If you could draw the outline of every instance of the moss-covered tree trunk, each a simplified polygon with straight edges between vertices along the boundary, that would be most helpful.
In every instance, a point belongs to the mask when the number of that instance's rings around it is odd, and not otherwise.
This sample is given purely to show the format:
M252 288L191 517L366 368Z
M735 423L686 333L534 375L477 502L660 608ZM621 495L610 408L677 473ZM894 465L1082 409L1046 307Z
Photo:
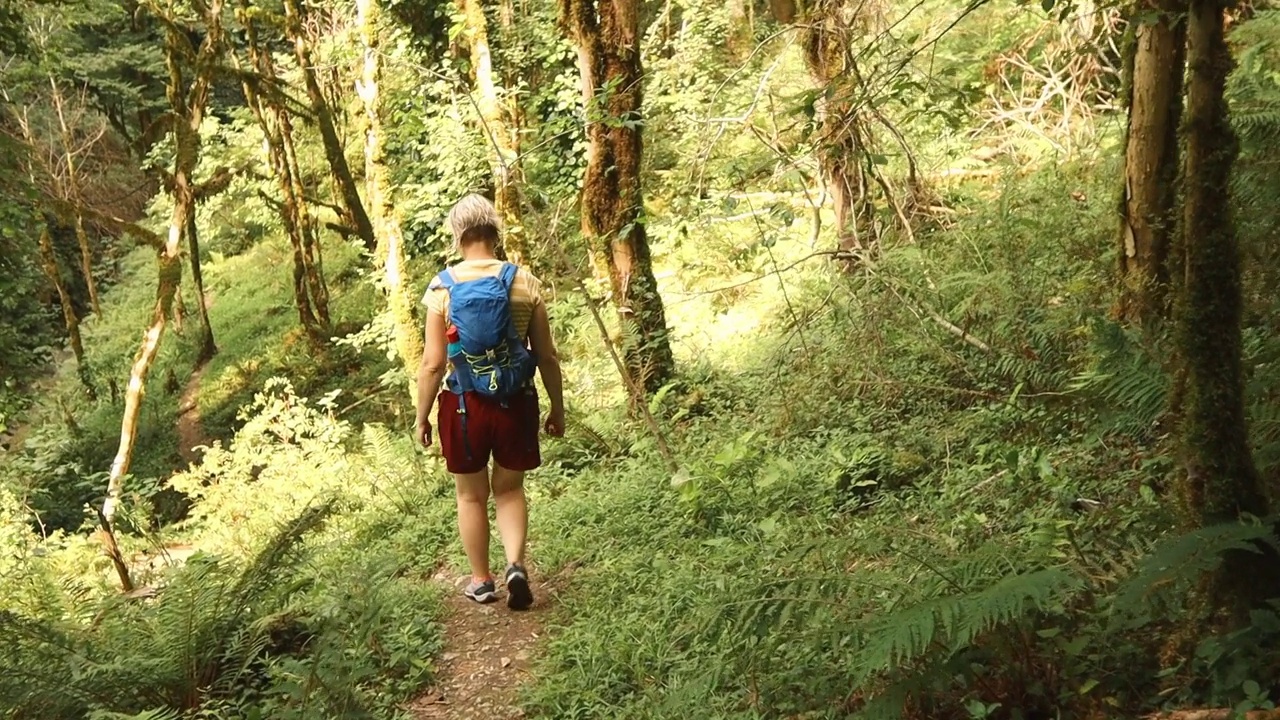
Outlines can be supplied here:
M1129 322L1140 322L1165 316L1169 271L1169 249L1176 219L1174 208L1177 192L1178 160L1178 129L1182 108L1182 90L1186 29L1182 15L1187 5L1177 0L1162 0L1154 9L1142 4L1134 9L1136 28L1130 50L1132 54L1129 89L1129 112L1126 139L1120 237L1119 268L1122 288L1117 315Z
M187 225L186 233L191 268L201 332L200 345L196 360L197 367L202 366L217 353L217 349L208 310L208 299L205 294L195 210L195 201L186 219Z
M643 147L641 110L643 77L640 54L636 0L561 0L561 17L579 47L587 121L588 150L581 202L583 235L607 261L614 303L620 319L623 356L631 384L648 392L657 391L675 372L664 306L655 280L646 233L640 172Z
M1188 28L1188 72L1183 180L1184 202L1182 218L1184 277L1177 318L1178 340L1186 377L1183 412L1186 471L1181 494L1192 520L1200 526L1236 520L1243 513L1266 515L1269 505L1252 458L1245 417L1241 327L1242 303L1240 255L1231 209L1230 176L1239 148L1229 120L1224 90L1233 62L1224 38L1224 3L1219 0L1192 0ZM1229 554L1210 586L1210 598L1234 622L1247 621L1247 612L1280 589L1280 562L1272 552L1256 553L1236 551Z
M316 220L309 207L301 169L297 156L291 115L283 105L277 105L276 112L280 139L287 171L285 175L292 188L292 194L302 248L306 285L321 327L325 332L332 326L329 305L330 297L323 270L322 249Z
M851 64L849 38L852 22L865 22L868 16L846 17L840 8L818 5L810 10L804 20L804 52L806 65L816 85L824 94L815 107L818 126L814 141L818 163L831 198L838 248L846 253L845 267L852 268L864 254L875 251L874 206L871 196L873 180L864 163L868 155L863 121L849 96L851 84L846 80L857 77L857 68ZM868 9L860 7L859 13Z
M64 171L66 175L66 190L67 200L76 204L81 203L80 190L79 163L77 156L77 143L67 118L66 102L60 85L54 75L50 73L49 78L51 97L58 120L63 157ZM90 299L92 310L96 316L101 317L102 313L98 288L92 270L92 250L81 212L77 211L74 218L74 226L80 253L81 271Z
M310 213L293 142L292 114L277 92L271 89L260 91L259 81L242 72L242 89L246 100L266 140L268 154L282 199L277 207L292 250L294 299L300 323L313 343L323 342L330 324L327 287L320 264L320 253L315 220ZM250 64L260 79L272 87L279 79L270 53L262 50L259 42L253 8L246 0L242 0L237 15L245 31Z
M304 13L299 0L284 0L285 22L286 33L293 44L295 56L300 67L311 108L319 132L335 186L342 202L344 224L360 238L367 251L375 253L377 246L373 225L359 194L358 187L346 158L344 146L338 132L333 113L316 73L311 44L304 26Z
M52 242L50 230L47 223L41 229L39 240L40 255L42 269L57 293L69 342L78 365L84 365L84 350L79 325L79 319L75 312L70 296L62 279Z
M796 0L769 0L769 5L771 14L777 23L785 25L791 24L795 19L797 12L797 4Z
M504 222L503 247L508 259L516 263L523 263L527 255L521 209L519 144L514 125L513 112L501 98L493 67L487 23L482 0L458 0L464 19L464 27L469 46L474 85L484 132L491 148L495 190L495 206Z
M357 89L365 109L365 150L367 191L378 241L378 253L383 265L383 286L393 320L396 341L411 399L416 404L416 371L423 352L423 342L413 312L413 303L405 282L403 236L400 221L395 208L384 155L380 99L381 65L379 28L380 10L377 0L357 0L358 21L364 51L362 76Z
M732 56L739 61L745 60L751 51L751 45L754 37L753 16L753 10L754 0L729 0L728 7L728 22L726 44Z
M167 321L173 311L182 272L181 252L196 205L197 191L194 178L201 151L199 130L207 107L211 80L222 51L221 0L198 4L205 22L204 37L198 50L191 47L188 37L178 26L175 18L166 18L166 62L169 74L167 93L174 117L171 127L175 156L173 172L169 183L172 196L172 209L165 240L157 244L158 262L158 279L156 300L151 319L135 358L126 392L118 449L110 470L106 497L101 512L105 531L111 532L125 477L131 467L146 379L160 346ZM189 84L186 79L185 64L191 61L194 72ZM162 17L168 8L151 8Z

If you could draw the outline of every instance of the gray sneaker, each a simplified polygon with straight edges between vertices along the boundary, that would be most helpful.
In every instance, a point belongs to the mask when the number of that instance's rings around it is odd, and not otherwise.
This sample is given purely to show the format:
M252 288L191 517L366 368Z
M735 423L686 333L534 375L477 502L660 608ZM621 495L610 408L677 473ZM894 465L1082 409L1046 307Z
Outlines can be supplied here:
M530 586L527 573L523 566L516 564L512 564L507 567L505 575L505 581L507 592L507 606L513 610L526 610L533 604L533 596Z
M491 603L497 600L497 595L494 581L492 579L483 582L472 581L464 590L464 595L474 601L483 604Z

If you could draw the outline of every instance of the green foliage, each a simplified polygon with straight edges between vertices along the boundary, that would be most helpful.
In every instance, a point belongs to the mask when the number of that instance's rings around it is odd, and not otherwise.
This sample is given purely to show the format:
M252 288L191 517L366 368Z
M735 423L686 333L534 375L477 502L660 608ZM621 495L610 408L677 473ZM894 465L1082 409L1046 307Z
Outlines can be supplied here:
M544 445L545 466L530 475L532 563L558 587L525 709L530 717L723 718L1130 716L1193 703L1263 708L1272 702L1280 606L1257 608L1249 628L1226 634L1187 632L1203 613L1193 590L1226 552L1277 543L1263 522L1178 533L1167 489L1179 465L1167 441L1168 339L1124 328L1103 317L1114 292L1114 195L1119 168L1113 117L1067 126L970 127L1000 100L1039 88L1036 72L1063 39L1034 8L913 6L856 52L869 80L856 99L892 120L915 151L921 187L906 188L904 156L874 158L915 214L914 243L889 233L875 263L846 274L820 254L835 242L810 135L821 95L849 88L816 88L789 30L757 19L753 48L727 49L731 8L698 0L643 7L646 226L682 372L648 404L677 457L674 475L634 416L574 278L541 270L569 390L569 437ZM23 449L0 462L0 642L16 671L0 679L0 697L24 717L177 718L397 717L399 703L431 680L441 642L438 588L422 578L465 563L456 539L453 484L438 459L416 450L375 262L327 228L321 237L335 320L331 342L316 347L298 329L288 248L268 201L277 191L231 78L221 84L205 128L201 181L223 166L244 171L197 209L218 356L192 378L191 288L183 288L188 327L171 326L152 372L118 531L136 579L155 596L125 600L88 529L119 434L120 402L107 391L88 401L64 362L37 397ZM488 188L492 147L481 132L451 5L397 0L383 47L387 152L410 251L409 290L415 297L450 252L444 213L460 193ZM490 39L503 97L518 106L526 219L536 264L587 263L576 228L584 118L575 54L549 1L490 7ZM1243 151L1237 182L1247 269L1246 363L1253 443L1263 472L1280 478L1280 345L1275 339L1273 9L1233 30L1240 61L1230 91ZM87 84L100 109L131 134L138 112L159 103L155 28L93 3L69 5L52 53L16 66L33 78L46 67ZM37 271L19 162L1 143L0 262L0 364L23 381L48 354L58 317ZM122 386L154 297L154 255L125 252L103 316L85 323L88 366L97 387ZM358 48L346 31L348 8L314 6L322 82L334 101L359 176ZM325 199L328 168L313 128L299 116L297 143L307 189ZM177 456L174 426L193 397L209 449L190 467ZM284 92L302 97L289 47L275 45ZM329 512L323 526L277 530L279 516L310 517L318 503ZM148 226L163 232L169 199L162 192L150 201ZM1097 141L1060 156L1047 149L1066 136ZM975 14L939 42L936 33L962 11ZM1107 82L1090 75L1079 89L1099 100ZM630 332L605 313L612 342ZM1029 60L1021 79L1007 60Z
M296 590L293 576L301 560L294 553L302 539L334 511L332 505L317 505L284 524L254 559L230 573L216 558L194 558L169 578L154 605L132 606L135 601L120 597L105 601L99 611L99 622L87 628L50 620L22 618L7 612L0 616L7 658L12 659L0 696L15 717L77 717L96 709L131 713L158 706L179 710L195 709L207 695L215 698L240 691L271 646L271 620ZM63 668L63 672L48 673L50 665Z

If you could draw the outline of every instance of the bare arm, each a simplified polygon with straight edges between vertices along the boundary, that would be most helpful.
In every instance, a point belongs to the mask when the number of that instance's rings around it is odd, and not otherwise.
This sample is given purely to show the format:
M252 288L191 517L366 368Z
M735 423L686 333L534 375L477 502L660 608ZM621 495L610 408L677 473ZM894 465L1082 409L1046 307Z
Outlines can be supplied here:
M547 431L553 435L562 435L564 430L564 411L562 374L557 351L551 332L547 311L544 303L539 302L534 309L529 328L529 337L532 349L537 359L538 368L550 405L550 415L547 422Z
M424 331L424 349L417 375L417 431L416 440L425 446L430 445L430 416L446 371L446 351L445 322L443 316L431 309L427 314Z

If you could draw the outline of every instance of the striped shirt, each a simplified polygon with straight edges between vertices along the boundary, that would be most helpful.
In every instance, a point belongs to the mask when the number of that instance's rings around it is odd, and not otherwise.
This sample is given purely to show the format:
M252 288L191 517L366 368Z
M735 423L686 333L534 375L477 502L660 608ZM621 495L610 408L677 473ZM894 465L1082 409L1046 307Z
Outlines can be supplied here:
M529 327L534 309L543 302L540 282L534 275L523 268L519 268L513 282L510 297L512 318L518 333L522 338L528 336ZM499 276L504 262L497 259L463 260L451 268L455 282L465 282L488 276ZM434 277L430 283L422 301L429 311L435 312L448 319L448 293L440 284L438 277Z

